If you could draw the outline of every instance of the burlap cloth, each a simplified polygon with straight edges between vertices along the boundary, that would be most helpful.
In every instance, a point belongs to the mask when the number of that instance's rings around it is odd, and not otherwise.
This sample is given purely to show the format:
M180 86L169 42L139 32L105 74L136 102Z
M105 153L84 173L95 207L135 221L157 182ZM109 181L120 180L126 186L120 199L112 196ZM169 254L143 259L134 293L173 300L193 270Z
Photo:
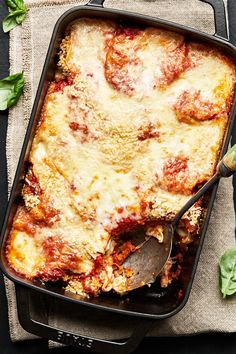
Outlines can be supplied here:
M219 293L218 282L218 260L221 254L235 243L235 218L233 202L232 179L221 181L204 245L189 300L183 310L170 319L158 322L148 334L150 336L166 336L191 334L211 331L228 332L236 332L236 295L224 301ZM19 154L38 83L46 52L54 24L60 15L65 11L75 5L84 4L84 1L67 0L24 0L29 10L27 17L22 26L16 27L10 34L10 68L12 73L24 70L26 82L24 93L17 106L10 110L8 124L7 147L8 175L10 188L15 171ZM140 0L136 1L126 0L119 1L109 0L105 2L105 6L124 9L152 15L184 24L212 34L214 30L213 12L210 6L197 0ZM133 327L133 322L125 318L120 319L111 315L97 318L87 314L81 308L77 311L71 309L69 304L62 306L54 301L51 307L50 324L62 329L66 329L81 334L107 339L125 338ZM14 286L9 280L5 279L9 315L10 333L12 341L31 339L36 337L24 331L18 321ZM56 345L51 343L50 347Z

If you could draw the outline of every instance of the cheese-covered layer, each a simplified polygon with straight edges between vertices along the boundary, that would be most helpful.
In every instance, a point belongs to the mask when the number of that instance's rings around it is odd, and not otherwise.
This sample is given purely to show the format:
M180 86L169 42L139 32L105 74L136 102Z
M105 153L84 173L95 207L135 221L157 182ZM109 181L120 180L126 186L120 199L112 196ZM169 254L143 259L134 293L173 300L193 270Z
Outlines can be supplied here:
M69 281L69 289L83 295L97 295L101 290L107 291L113 288L120 293L125 290L125 281L114 265L112 255L116 246L112 238L143 225L147 229L152 221L170 220L194 193L195 189L211 177L214 172L228 117L235 80L235 66L215 49L208 49L202 45L186 42L184 37L171 32L153 28L141 29L124 27L109 21L89 19L81 19L73 23L66 38L62 41L59 64L61 72L51 84L45 101L40 124L32 145L29 161L31 165L23 191L24 203L17 212L10 235L7 251L8 260L14 269L27 277L48 280L64 279ZM180 234L195 231L202 210L197 205L185 216L189 229L181 228ZM128 245L124 252L131 250Z

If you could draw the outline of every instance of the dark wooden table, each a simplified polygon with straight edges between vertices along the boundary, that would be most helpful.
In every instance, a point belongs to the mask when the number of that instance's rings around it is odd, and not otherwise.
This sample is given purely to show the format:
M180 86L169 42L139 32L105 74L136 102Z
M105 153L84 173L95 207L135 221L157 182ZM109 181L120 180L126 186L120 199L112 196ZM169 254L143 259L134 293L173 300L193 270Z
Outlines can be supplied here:
M145 339L134 354L154 353L164 354L236 354L236 334L223 334L210 333L202 335L191 336L172 338L153 338ZM80 349L69 347L60 348L51 350L47 349L47 342L45 339L20 342L16 343L11 342L9 334L9 328L7 314L7 304L2 274L0 274L0 354L46 354L50 353L55 354L72 354L76 353L84 354L89 353ZM6 159L6 153L5 149L8 111L0 112L0 226L3 220L7 201L7 182ZM0 25L0 78L8 75L9 66L8 53L9 40L8 35L2 32L2 26ZM0 0L0 24L7 13L7 8L3 0ZM236 140L236 133L233 140Z

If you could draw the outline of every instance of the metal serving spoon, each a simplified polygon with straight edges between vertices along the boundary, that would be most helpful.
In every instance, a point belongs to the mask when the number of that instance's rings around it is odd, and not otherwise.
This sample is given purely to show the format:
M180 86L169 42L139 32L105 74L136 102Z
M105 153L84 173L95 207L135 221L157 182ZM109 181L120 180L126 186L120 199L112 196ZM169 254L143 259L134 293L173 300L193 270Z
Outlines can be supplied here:
M127 277L126 286L127 291L135 289L154 282L156 278L163 268L169 257L171 252L174 232L179 221L188 209L209 189L222 177L230 177L236 170L236 143L222 159L217 166L216 172L212 178L184 205L169 224L163 225L163 241L161 244L155 237L151 237L146 241L137 246L136 250L127 257L123 264L123 268L132 268L133 274L129 277Z

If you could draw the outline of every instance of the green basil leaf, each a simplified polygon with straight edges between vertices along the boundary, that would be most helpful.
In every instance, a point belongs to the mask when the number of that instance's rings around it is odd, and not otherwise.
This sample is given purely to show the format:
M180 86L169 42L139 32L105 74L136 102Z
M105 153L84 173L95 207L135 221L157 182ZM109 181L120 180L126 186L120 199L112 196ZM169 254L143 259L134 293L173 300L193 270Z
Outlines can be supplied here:
M22 73L18 73L7 77L0 80L0 110L4 110L11 107L16 104L23 90L24 85L24 81L23 72Z
M11 10L21 9L25 9L24 1L22 0L6 0L6 4L8 5Z
M9 31L15 27L23 21L26 15L26 11L22 9L18 10L16 10L9 13L5 19L3 21L3 30L4 32L8 32Z
M8 5L11 10L4 20L3 21L3 31L6 32L10 31L12 29L18 25L22 23L25 18L27 12L27 8L25 7L24 2L23 0L6 0L7 5Z
M228 295L232 295L232 294L236 293L236 246L235 246L225 252L220 259L219 265L220 269L220 277L219 281L220 289L222 293L224 298Z

